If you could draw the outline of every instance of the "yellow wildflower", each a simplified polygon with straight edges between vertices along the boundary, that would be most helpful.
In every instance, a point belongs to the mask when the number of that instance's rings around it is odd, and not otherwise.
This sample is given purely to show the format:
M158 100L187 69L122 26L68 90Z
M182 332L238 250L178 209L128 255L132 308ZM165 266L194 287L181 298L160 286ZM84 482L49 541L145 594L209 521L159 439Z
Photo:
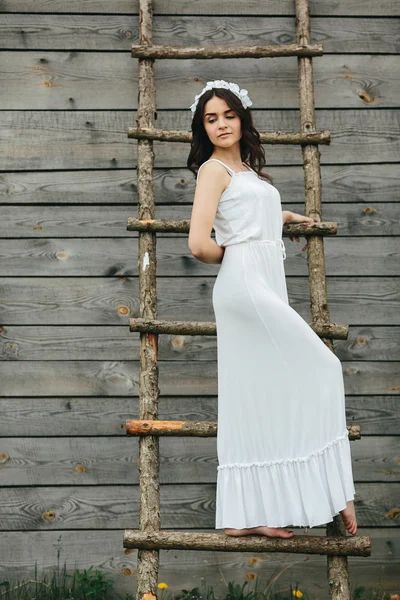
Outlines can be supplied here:
M300 590L293 590L292 593L295 597L300 598L304 595L303 594Z
M168 588L168 584L166 583L161 582L161 583L158 584L158 588L164 589Z

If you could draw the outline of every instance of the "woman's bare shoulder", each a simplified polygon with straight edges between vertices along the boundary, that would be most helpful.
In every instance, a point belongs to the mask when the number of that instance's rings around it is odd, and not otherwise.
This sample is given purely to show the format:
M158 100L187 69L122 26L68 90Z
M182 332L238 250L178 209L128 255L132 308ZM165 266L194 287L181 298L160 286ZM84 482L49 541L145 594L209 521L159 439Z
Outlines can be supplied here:
M230 177L225 167L221 163L216 160L209 159L209 163L208 161L202 164L199 168L197 175L198 180L202 175L204 179L210 177L213 179L221 176L224 180Z

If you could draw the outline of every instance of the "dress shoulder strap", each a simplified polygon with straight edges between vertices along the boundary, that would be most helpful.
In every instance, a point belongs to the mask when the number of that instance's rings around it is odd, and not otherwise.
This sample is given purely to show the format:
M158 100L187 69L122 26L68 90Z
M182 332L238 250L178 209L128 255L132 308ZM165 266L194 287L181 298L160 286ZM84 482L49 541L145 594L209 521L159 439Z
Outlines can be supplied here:
M200 166L197 173L197 177L198 177L200 170L206 163L213 160L221 163L232 177L235 172L233 170L220 160L219 159L211 158L213 159L209 159L200 165Z

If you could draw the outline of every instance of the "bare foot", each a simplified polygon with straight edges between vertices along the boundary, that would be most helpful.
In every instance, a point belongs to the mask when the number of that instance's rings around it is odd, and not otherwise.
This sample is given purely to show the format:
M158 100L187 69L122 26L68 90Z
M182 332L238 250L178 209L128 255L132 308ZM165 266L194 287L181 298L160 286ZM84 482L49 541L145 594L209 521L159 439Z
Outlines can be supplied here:
M346 528L352 535L355 535L357 530L357 523L354 505L354 501L352 500L347 502L346 508L340 511Z
M265 526L257 526L259 527L247 528L243 529L225 528L224 530L227 535L236 536L240 536L257 534L264 535L270 537L292 538L294 535L293 531L283 528L272 528Z

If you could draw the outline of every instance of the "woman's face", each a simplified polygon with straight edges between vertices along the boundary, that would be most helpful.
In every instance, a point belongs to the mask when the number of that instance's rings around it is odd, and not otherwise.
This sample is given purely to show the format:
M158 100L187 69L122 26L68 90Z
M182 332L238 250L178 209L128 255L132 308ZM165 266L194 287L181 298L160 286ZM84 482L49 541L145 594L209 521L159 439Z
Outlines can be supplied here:
M239 115L229 107L225 100L214 95L210 100L207 101L204 107L204 114L203 121L205 130L211 142L215 146L223 148L228 148L239 142L242 135L241 128L241 121Z

